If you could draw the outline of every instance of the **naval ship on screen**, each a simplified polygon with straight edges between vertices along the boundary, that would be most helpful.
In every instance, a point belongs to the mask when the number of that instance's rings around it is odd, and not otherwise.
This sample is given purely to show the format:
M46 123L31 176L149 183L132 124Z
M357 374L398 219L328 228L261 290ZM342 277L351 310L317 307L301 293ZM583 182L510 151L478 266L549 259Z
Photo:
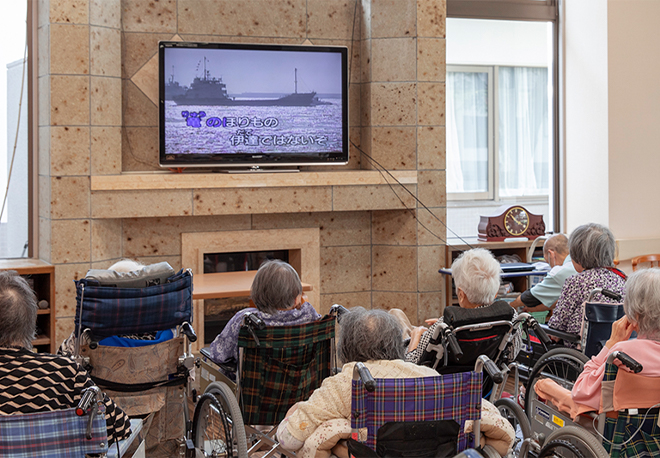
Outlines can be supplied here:
M295 87L293 93L278 98L270 99L237 99L228 95L226 85L221 78L212 77L206 67L207 58L204 58L203 77L195 77L189 88L182 94L174 96L171 99L178 105L213 106L306 106L329 105L330 103L318 99L316 92L298 93L297 88L297 68L295 69L294 76Z

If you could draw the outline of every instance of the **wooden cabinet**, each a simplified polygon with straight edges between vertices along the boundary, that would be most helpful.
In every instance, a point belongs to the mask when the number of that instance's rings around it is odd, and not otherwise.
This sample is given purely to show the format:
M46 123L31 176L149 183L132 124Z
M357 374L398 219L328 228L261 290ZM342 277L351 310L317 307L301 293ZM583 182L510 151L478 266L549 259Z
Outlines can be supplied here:
M469 244L446 246L446 267L450 268L452 263L462 252L471 248L484 248L490 250L495 257L506 255L517 255L522 262L526 262L528 252L533 243L533 240L520 240L505 242L482 242L472 238L465 240ZM454 305L458 303L451 275L444 275L445 279L446 305ZM503 278L504 281L509 281L513 284L514 292L520 293L528 289L529 285L527 276L511 277ZM543 257L542 249L544 241L542 240L536 244L534 257Z
M55 337L55 270L54 266L37 259L10 259L6 260L0 260L0 270L13 270L26 279L36 294L42 306L48 305L47 308L39 308L37 313L37 334L36 338L33 342L34 350L40 353L54 353L57 349Z

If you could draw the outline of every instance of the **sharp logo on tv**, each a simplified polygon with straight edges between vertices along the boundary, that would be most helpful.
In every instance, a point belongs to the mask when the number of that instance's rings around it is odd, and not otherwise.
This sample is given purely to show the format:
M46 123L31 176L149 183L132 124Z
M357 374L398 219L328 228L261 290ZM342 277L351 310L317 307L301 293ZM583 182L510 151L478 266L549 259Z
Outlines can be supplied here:
M180 43L162 42L160 52L161 164L167 165L173 162L194 164L251 163L255 160L293 163L346 162L348 158L347 135L347 97L346 48L219 44L197 44L194 48Z

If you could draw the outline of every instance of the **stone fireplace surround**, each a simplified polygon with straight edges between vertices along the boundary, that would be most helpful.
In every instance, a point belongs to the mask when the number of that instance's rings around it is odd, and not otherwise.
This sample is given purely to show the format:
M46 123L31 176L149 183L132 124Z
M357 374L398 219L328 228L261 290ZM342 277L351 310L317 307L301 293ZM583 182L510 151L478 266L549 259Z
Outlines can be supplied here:
M105 268L121 257L135 258L146 263L168 261L176 268L185 267L180 234L281 229L318 229L320 242L319 269L319 305L322 309L332 302L386 308L399 305L415 322L441 313L442 283L437 272L444 259L444 244L424 229L403 206L411 208L422 224L437 234L444 234L444 227L395 184L403 204L381 176L352 147L349 165L332 169L309 168L287 180L244 176L241 182L213 174L163 174L157 172L158 132L157 128L157 40L228 41L267 43L341 45L350 48L350 139L393 173L443 221L445 210L445 148L444 87L445 65L445 2L441 0L290 0L250 0L237 4L214 0L38 0L38 70L39 258L56 265L57 341L71 332L75 307L73 280L82 277L89 268Z
M313 290L306 293L310 301L321 314L328 312L320 308L320 236L318 227L307 229L284 229L186 233L181 233L182 259L182 265L187 266L193 270L193 285L194 275L204 273L204 253L219 253L284 250L289 250L289 262L296 270L300 276L302 282L312 284ZM196 300L193 305L194 309L194 324L199 342L205 342L204 329L204 300Z

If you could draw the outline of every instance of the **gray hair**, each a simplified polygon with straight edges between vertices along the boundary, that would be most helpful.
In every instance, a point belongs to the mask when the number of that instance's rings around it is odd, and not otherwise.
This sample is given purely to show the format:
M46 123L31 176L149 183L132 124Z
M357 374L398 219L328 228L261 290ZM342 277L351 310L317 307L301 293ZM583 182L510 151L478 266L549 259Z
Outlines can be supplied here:
M339 358L343 363L354 362L363 362L381 360L395 360L404 358L404 346L402 340L402 329L400 324L393 316L382 310L367 310L361 307L356 307L351 309L349 313L342 314L337 345L337 353Z
M258 310L268 314L274 314L281 310L289 309L295 305L296 298L303 293L302 285L298 274L292 266L285 262L280 260L270 260L263 263L258 270L251 287L251 298Z
M28 349L32 349L32 341L35 337L37 313L37 297L25 279L21 277L14 271L0 272L0 346L4 347L13 346L20 346Z
M650 268L636 271L626 280L626 292L624 302L624 310L631 322L637 324L639 335L645 338L655 340L660 340L660 268Z
M559 254L563 256L568 254L569 252L568 238L563 234L559 233L551 236L546 240L544 244L543 249L544 256L548 255L547 254L548 250L552 250Z
M494 257L490 251L482 248L475 248L464 252L452 263L452 275L456 288L460 288L466 295L468 301L474 304L479 304L486 305L492 303L498 292L501 281L500 277L501 269L500 264Z
M577 227L570 235L569 242L571 260L577 263L585 269L590 269L600 267L611 267L615 258L616 248L616 244L614 236L608 228L595 222Z

